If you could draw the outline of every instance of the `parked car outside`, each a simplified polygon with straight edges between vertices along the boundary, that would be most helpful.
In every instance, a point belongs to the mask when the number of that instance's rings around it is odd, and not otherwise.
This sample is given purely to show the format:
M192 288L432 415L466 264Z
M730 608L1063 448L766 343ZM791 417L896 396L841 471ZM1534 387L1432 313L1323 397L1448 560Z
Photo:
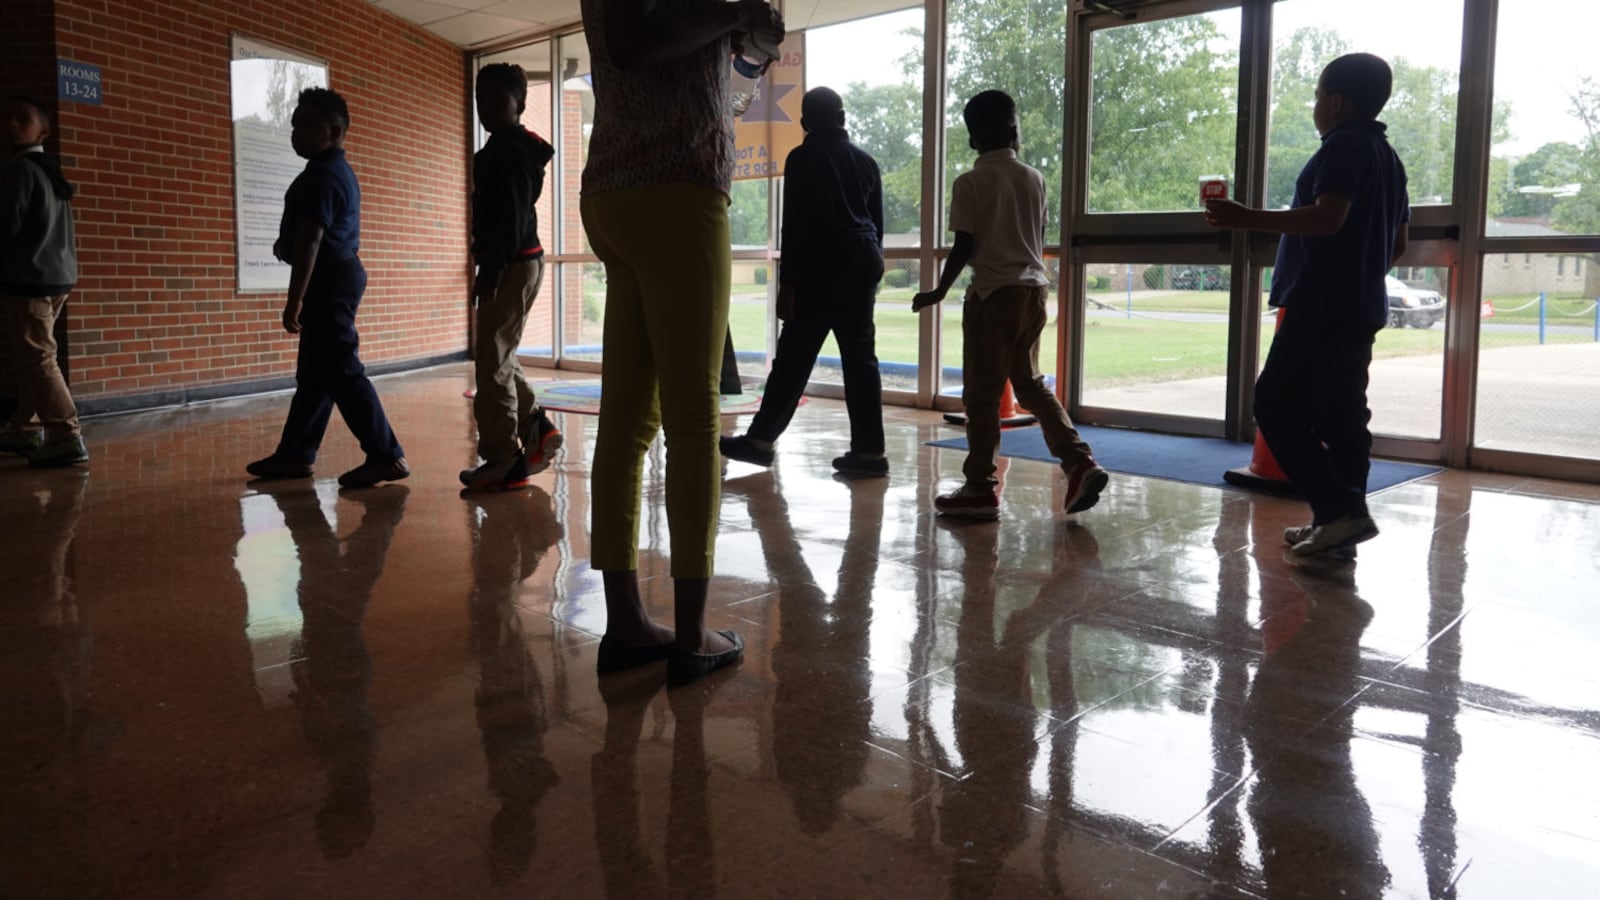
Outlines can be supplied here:
M1170 284L1173 290L1189 290L1224 291L1229 289L1231 279L1227 270L1216 266L1201 266L1177 270L1172 275Z
M1388 326L1398 328L1407 326L1420 329L1430 328L1445 316L1445 300L1438 291L1411 287L1392 276L1386 276L1389 316Z

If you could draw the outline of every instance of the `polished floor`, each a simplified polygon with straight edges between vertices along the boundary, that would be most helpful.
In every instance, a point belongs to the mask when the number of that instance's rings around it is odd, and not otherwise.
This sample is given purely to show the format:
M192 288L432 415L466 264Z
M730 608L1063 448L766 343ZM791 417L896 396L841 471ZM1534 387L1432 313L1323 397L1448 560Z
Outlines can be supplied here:
M950 524L932 516L930 500L959 473L960 454L923 446L950 431L932 414L889 410L891 479L836 481L828 463L847 443L843 405L817 400L802 408L770 472L734 463L724 487L712 623L742 631L749 649L742 667L669 692L660 666L598 681L593 669L604 606L587 554L588 470L596 420L567 414L563 460L525 492L460 498L454 473L473 459L464 365L378 382L416 473L401 485L341 494L332 479L360 454L336 420L315 483L247 485L242 465L272 447L288 400L278 396L91 422L91 469L42 472L0 461L0 897L674 897L1595 898L1600 860L1600 487L1451 471L1374 497L1382 532L1349 575L1306 575L1282 562L1280 530L1304 517L1294 502L1121 475L1095 510L1069 519L1052 466L1008 462L999 524ZM645 593L663 617L670 608L659 445L647 464Z

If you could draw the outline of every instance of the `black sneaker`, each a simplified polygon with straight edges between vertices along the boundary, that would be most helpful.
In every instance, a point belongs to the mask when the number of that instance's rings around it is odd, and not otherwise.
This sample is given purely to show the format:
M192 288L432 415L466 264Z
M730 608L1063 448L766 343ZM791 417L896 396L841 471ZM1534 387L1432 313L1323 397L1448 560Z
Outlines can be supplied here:
M369 460L361 465L339 476L338 483L345 488L364 488L374 486L381 482L402 480L410 475L410 469L404 457L388 461Z
M247 464L245 471L259 480L282 480L308 478L312 476L313 471L310 465L281 457L275 454Z
M833 468L842 474L865 477L886 477L890 471L887 459L881 455L876 458L863 456L852 451L844 455L836 458L832 462Z
M44 468L58 468L87 463L90 456L80 435L74 435L68 438L44 442L27 457L30 466Z
M496 464L486 462L475 468L461 471L459 478L464 487L469 491L477 492L510 491L528 486L530 479L527 466L523 457L519 456L508 463Z
M775 450L770 447L763 449L757 446L747 434L734 437L723 436L719 440L719 446L722 455L727 458L765 467L769 467L775 462Z

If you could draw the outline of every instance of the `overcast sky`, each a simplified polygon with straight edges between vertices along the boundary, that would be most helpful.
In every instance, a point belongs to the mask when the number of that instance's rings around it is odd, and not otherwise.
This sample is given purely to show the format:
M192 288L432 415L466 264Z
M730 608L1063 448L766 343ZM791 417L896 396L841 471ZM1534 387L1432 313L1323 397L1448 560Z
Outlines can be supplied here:
M1600 78L1600 55L1594 47L1600 24L1600 0L1543 0L1536 4L1502 4L1495 83L1496 98L1510 100L1512 140L1495 148L1497 155L1523 155L1550 141L1580 142L1585 132L1569 110L1568 93L1583 75ZM1463 0L1286 0L1275 7L1276 27L1281 35L1305 26L1334 27L1357 49L1455 71L1460 67ZM921 7L850 23L813 29L807 34L808 84L843 88L851 82L890 83L903 79L897 60L908 50L920 51L920 43L901 34L906 28L922 26ZM1240 14L1236 10L1212 14L1226 34L1238 35Z

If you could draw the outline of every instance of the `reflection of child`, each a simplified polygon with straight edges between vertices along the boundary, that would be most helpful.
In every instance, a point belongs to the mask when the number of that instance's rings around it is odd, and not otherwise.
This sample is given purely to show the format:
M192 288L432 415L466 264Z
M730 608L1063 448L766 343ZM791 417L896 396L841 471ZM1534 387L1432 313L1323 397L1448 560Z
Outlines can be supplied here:
M8 158L0 167L0 306L18 387L18 404L0 437L0 452L27 456L31 465L55 467L86 463L89 457L80 432L77 410L58 365L54 326L79 275L71 203L75 188L63 177L57 159L44 153L43 144L50 132L46 111L37 101L12 97L0 104L0 128ZM43 431L31 427L36 415Z
M378 397L356 353L359 341L354 320L368 278L358 255L360 231L360 189L341 146L349 124L348 106L340 95L324 88L303 90L292 120L292 143L296 152L308 162L287 191L275 256L291 265L291 279L282 320L284 330L299 336L295 391L278 447L273 454L246 466L248 473L260 479L308 478L335 405L366 453L366 462L338 477L341 487L358 488L408 477L409 468Z
M1282 232L1269 303L1289 311L1284 317L1257 382L1254 412L1259 430L1280 466L1312 506L1313 522L1284 531L1293 557L1343 556L1379 532L1365 504L1371 442L1366 390L1374 336L1387 320L1386 273L1406 248L1409 207L1404 166L1386 138L1386 126L1375 119L1392 93L1392 73L1386 61L1369 54L1349 54L1327 65L1317 86L1313 120L1324 141L1298 177L1292 209L1264 212L1221 199L1207 202L1207 220L1218 227Z
M1071 514L1094 507L1109 480L1038 371L1039 340L1047 320L1048 277L1042 254L1046 194L1041 173L1017 159L1020 142L1015 103L1006 93L990 90L974 96L963 109L972 147L980 152L973 169L959 176L953 184L949 221L956 238L937 287L914 297L913 311L941 302L969 260L974 271L963 312L963 403L966 409L969 452L964 467L965 483L958 491L935 498L935 508L943 514L985 519L998 517L996 462L1000 438L1000 401L1008 378L1021 405L1037 417L1046 443L1068 477L1065 508Z
M479 117L490 138L474 158L472 204L473 253L479 267L474 291L478 312L474 352L476 390L473 407L479 434L481 465L460 472L461 483L471 490L495 490L522 486L528 477L548 469L564 438L539 406L516 357L530 311L542 281L544 258L535 206L542 191L546 166L555 153L553 147L521 124L528 89L526 73L515 64L497 63L484 66L477 76L476 101Z

